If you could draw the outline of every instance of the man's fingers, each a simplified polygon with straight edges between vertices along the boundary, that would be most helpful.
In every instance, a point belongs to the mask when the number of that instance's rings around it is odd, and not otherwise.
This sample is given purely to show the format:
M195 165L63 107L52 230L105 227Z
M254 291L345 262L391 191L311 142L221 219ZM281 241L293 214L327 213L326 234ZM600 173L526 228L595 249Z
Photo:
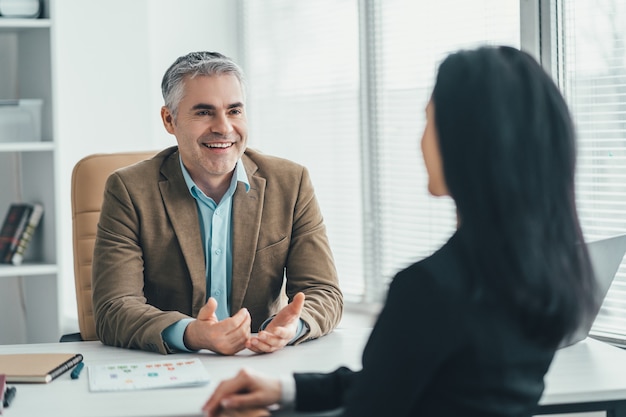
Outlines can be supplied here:
M232 355L245 348L246 343L250 336L250 329L251 319L247 309L242 309L234 316L217 323L213 326L215 330L220 330L212 335L213 345L210 349L215 352L227 355Z
M294 297L291 303L289 303L300 311L302 310L304 304L305 298L305 294L301 292L298 292Z
M287 337L283 337L275 333L271 333L266 331L262 331L255 337L251 337L245 346L249 349L257 353L270 353L283 348L288 343L292 336L284 328L274 329L282 335L287 335Z
M254 352L259 354L272 353L280 349L279 347L269 345L269 344L259 341L258 340L254 341L251 340L251 341L246 344L246 347L250 350Z
M267 343L274 344L282 340L286 339L290 339L294 336L292 332L288 329L284 327L275 327L270 331L272 332L263 330L259 332L257 337L261 340Z
M200 310L197 317L198 320L213 320L217 321L217 316L216 318L215 312L217 308L217 302L214 298L210 297L207 302Z
M249 312L246 308L242 308L234 315L231 318L235 320L238 324L239 325L246 320L250 318L250 314Z
M230 340L248 339L250 332L251 317L247 309L241 309L238 313L233 316L223 320L216 324L220 329L223 338Z
M300 292L295 295L291 303L286 306L280 311L278 313L270 323L266 329L273 332L275 328L282 326L288 326L292 324L299 319L301 314L304 303L305 295Z
M273 350L271 350L271 346L261 341L256 337L251 337L246 343L246 348L256 353L269 353Z
M305 297L304 293L300 292L295 295L293 299L284 309L288 314L287 320L291 321L295 318L299 318L301 314L303 308Z

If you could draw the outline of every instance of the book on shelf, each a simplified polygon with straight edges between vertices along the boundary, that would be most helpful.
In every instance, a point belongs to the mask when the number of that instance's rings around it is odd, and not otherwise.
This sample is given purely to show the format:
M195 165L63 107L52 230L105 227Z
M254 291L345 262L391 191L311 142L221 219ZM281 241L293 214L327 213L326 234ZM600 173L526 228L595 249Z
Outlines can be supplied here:
M17 383L21 382L34 383L48 383L58 377L72 368L83 360L83 355L78 353L29 353L25 354L0 354L0 374L5 374L7 382Z
M44 210L43 205L35 203L33 206L28 222L20 237L17 248L11 256L6 259L7 263L11 263L14 265L21 265L24 258L24 255L32 239L34 233L42 218Z
M9 207L2 226L0 230L0 262L6 263L17 249L22 234L26 227L33 209L33 205L26 203L12 203Z

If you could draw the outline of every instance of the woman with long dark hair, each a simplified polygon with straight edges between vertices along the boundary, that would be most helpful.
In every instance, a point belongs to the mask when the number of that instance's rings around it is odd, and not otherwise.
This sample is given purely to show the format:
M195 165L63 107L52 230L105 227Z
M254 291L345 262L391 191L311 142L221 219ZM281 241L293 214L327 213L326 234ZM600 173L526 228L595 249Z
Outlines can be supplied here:
M440 65L434 89L426 110L426 124L421 145L428 174L430 194L451 196L457 207L459 227L447 243L434 254L398 273L390 286L387 299L363 353L363 369L357 373L343 367L329 374L294 374L292 379L280 380L242 371L233 379L222 382L204 407L206 415L217 416L232 410L249 411L277 403L290 403L301 412L342 408L341 416L532 416L544 389L543 378L561 341L573 332L592 305L595 285L576 210L574 190L576 148L573 124L565 101L550 77L529 54L510 47L484 47L451 54ZM285 394L294 390L294 399Z

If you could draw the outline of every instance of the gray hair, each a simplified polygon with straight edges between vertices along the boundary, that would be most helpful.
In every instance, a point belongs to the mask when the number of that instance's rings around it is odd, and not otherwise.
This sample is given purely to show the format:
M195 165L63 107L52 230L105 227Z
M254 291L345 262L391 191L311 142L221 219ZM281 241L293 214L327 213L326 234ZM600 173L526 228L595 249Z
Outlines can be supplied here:
M243 95L245 95L245 81L243 72L239 66L231 59L219 53L215 52L199 51L201 52L192 52L186 55L180 57L168 68L163 77L161 85L162 93L164 100L164 104L169 110L174 118L176 118L179 104L183 98L184 86L184 82L186 78L193 78L197 76L232 75L237 78L241 86Z

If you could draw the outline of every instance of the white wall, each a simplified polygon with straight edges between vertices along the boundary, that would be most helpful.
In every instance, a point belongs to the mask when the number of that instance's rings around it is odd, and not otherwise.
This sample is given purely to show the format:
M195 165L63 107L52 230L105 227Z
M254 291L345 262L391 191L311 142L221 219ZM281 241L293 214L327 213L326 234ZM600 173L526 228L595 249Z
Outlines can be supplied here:
M175 144L175 139L164 131L159 117L161 104L160 81L165 70L177 57L193 50L213 50L221 52L237 60L240 55L236 11L238 1L228 0L110 0L105 2L93 0L51 0L50 11L53 22L53 39L54 133L58 143L57 162L57 211L60 223L58 246L62 254L59 295L62 312L62 328L65 333L78 330L74 289L71 230L70 183L72 168L79 159L91 153L133 150L159 149Z

